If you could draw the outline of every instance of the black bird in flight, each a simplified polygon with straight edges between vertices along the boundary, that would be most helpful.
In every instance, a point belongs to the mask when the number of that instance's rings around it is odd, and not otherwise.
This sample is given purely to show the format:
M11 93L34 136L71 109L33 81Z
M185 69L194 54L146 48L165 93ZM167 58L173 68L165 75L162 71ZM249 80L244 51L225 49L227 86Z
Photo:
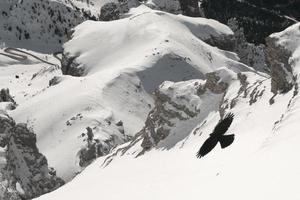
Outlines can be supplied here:
M226 115L224 119L220 120L209 137L203 144L200 149L197 153L197 158L200 158L204 156L210 152L217 144L219 142L220 142L221 148L225 148L232 144L234 140L234 134L228 135L224 135L230 126L233 120L234 116L234 114L230 113Z

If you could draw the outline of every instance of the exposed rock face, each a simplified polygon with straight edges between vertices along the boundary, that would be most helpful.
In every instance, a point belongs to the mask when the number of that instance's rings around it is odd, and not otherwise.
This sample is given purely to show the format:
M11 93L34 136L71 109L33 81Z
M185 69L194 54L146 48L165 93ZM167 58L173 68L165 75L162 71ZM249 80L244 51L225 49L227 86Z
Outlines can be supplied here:
M106 140L102 141L98 139L94 136L93 129L89 127L86 128L87 131L85 135L84 133L85 137L86 144L79 152L79 163L80 167L85 167L89 165L92 161L99 157L104 156L110 153L110 150L114 148L119 143L118 140L120 140L116 137L112 136ZM116 124L115 125L119 131L123 134L124 134L124 129L122 121L121 121ZM130 137L124 135L124 142L129 141Z
M201 119L201 118L207 114L205 111L201 111L202 107L205 110L206 103L213 105L217 108L221 102L222 97L228 86L228 83L221 78L217 72L216 72L206 74L206 81L204 82L200 80L195 80L184 82L174 83L168 82L164 82L155 93L155 107L149 114L144 127L138 134L143 138L142 144L141 145L144 150L148 150L156 146L160 142L165 139L182 123L190 123L191 127L190 132L193 128L192 124L195 119L195 126ZM213 101L209 102L204 102L204 100L213 96L215 96ZM184 137L185 133L177 133L183 135L177 137ZM190 130L185 130L187 135ZM171 134L176 134L176 131L175 132Z
M228 50L230 50L234 52L236 52L239 56L241 62L245 64L254 68L255 70L263 72L269 72L269 68L267 68L265 57L264 48L265 50L265 46L264 44L260 44L256 45L252 43L248 43L245 37L244 33L244 29L241 27L239 27L238 21L234 18L228 20L228 26L233 30L234 34L233 44L233 48Z
M160 10L176 14L180 14L179 13L184 15L194 17L198 17L201 15L200 12L199 4L198 0L146 0L145 3L148 6L154 9Z
M11 110L15 109L17 105L13 98L10 94L8 87L7 89L1 89L0 92L0 103L3 102L9 102L11 103L7 104L6 108L7 110Z
M49 86L53 86L59 84L63 79L63 77L59 76L54 76L49 82Z
M182 13L180 2L179 0L148 0L144 3L149 7L153 9L160 10L176 14Z
M116 20L120 18L120 9L118 5L116 3L112 2L110 3L108 3L101 7L100 18L101 21L109 21Z
M223 36L216 37L212 36L209 39L203 40L207 43L212 46L218 47L220 49L228 51L235 51L236 39L234 35L225 35Z
M179 0L180 2L182 13L182 14L193 17L199 17L200 15L200 11L199 4L198 0Z
M164 104L170 102L170 98L169 98L163 94L161 94L158 89L155 93L155 107L149 114L146 120L144 128L137 134L142 134L143 140L142 144L140 145L146 150L147 150L158 144L158 142L164 139L169 135L170 131L170 127L175 126L169 120L169 118L173 118L178 117L176 118L184 119L184 117L179 112L173 111L175 112L169 111L164 109ZM179 107L178 104L177 107Z
M206 17L215 19L223 23L227 24L228 20L235 17L238 22L238 26L244 28L245 36L248 42L256 44L264 43L267 36L274 32L282 31L283 30L294 23L294 21L283 16L277 13L272 10L265 9L248 3L244 1L232 0L204 0L201 5L202 8Z
M216 94L220 94L224 92L225 92L228 87L228 84L225 82L219 81L222 79L215 73L217 72L214 72L206 74L206 83L202 86L198 88L198 92L197 92L199 95L204 94L207 90L208 89L212 92Z
M126 14L131 8L138 7L140 5L140 1L138 0L118 0L118 4L120 11L122 14Z
M16 124L9 116L2 114L0 117L0 145L2 148L6 147L6 163L5 170L0 171L8 182L7 188L11 191L17 191L18 195L23 199L31 199L39 196L45 193L53 191L64 184L63 180L57 177L53 171L49 169L46 158L38 150L36 144L36 137L34 133L28 129L25 124ZM7 198L4 194L4 199ZM17 192L13 192L14 195Z
M15 102L11 95L10 94L8 87L7 89L1 89L0 92L0 102L10 102L15 103Z
M281 93L285 93L291 90L294 84L294 79L292 69L290 64L289 61L291 54L288 50L281 46L276 43L276 38L269 37L265 40L267 41L266 55L267 63L269 66L271 70L271 90L274 94Z
M109 21L116 20L120 19L122 15L127 14L130 9L131 8L136 7L140 5L140 2L137 0L119 0L115 2L111 2L107 3L101 7L99 19L101 21Z
M64 53L63 52L62 57L61 65L62 73L65 75L79 76L83 76L84 74L84 68L79 65L76 61L76 57L69 56L68 54Z

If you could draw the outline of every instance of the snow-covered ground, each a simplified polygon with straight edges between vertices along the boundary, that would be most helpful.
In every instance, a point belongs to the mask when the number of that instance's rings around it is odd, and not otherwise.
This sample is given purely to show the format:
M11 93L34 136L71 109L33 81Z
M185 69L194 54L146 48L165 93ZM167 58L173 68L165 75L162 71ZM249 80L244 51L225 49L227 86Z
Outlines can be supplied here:
M75 27L72 39L64 44L64 54L74 58L78 68L83 69L83 75L79 77L62 74L59 67L49 65L32 58L20 63L0 54L0 88L8 88L18 105L16 109L8 112L17 122L26 122L37 135L37 144L39 151L45 155L50 166L55 168L59 176L70 182L57 190L38 198L40 200L83 199L95 199L104 198L112 200L127 199L211 199L255 199L259 200L272 199L299 199L300 163L298 159L300 137L298 133L299 105L296 86L288 93L275 95L271 91L271 81L267 74L257 73L251 68L239 62L238 56L234 53L222 50L207 43L212 41L225 42L233 36L233 32L226 26L216 21L203 18L192 18L149 9L143 5L131 10L127 18L109 22L86 21ZM157 91L167 99L162 110L156 109L163 118L170 113L175 116L179 113L179 117L171 117L169 135L150 150L145 152L142 146L143 135L135 136L147 126L146 121L152 117L151 112L158 107ZM227 133L235 133L235 139L232 145L223 150L218 146L208 155L200 159L196 159L196 153L219 121L221 111L235 113L235 118ZM95 138L104 144L112 141L111 154L99 158L87 167L73 179L75 175L83 169L79 165L79 152L86 144L86 127L91 127ZM284 46L292 54L290 61L294 76L299 76L300 58L299 23L282 32L271 35L280 46ZM209 82L207 74L213 72L220 78L216 84L226 84L226 91L200 91L200 86ZM52 63L60 63L53 55L24 50ZM56 84L48 84L55 76ZM274 98L274 103L270 104L270 98ZM92 1L97 6L101 2ZM75 2L79 5L86 2Z
M232 35L232 31L227 27L213 20L199 18L195 19L152 10L142 5L130 13L132 17L112 22L96 22L88 21L75 28L73 39L64 45L65 53L77 56L76 61L85 69L86 75L82 77L62 76L62 80L59 84L49 87L47 78L43 79L44 84L37 84L40 88L28 98L16 94L19 90L24 91L23 87L27 87L32 92L36 91L29 86L32 74L40 70L36 68L35 72L26 73L26 84L11 86L4 79L2 86L11 88L19 107L10 113L17 122L27 122L33 129L37 135L39 149L47 157L49 164L55 168L58 174L68 180L81 169L78 165L78 152L85 143L82 134L88 126L92 127L96 137L103 141L115 138L115 144L120 144L125 142L126 135L133 136L142 128L148 113L153 105L152 93L164 80L179 81L197 78L203 78L205 73L213 71L218 68L226 66L237 72L247 70L248 67L238 62L234 54L220 50L207 44L202 41L212 38L221 39L226 36ZM116 125L119 120L123 122L125 136L121 133ZM11 75L5 75L6 80L9 76L15 82L20 82L23 78L16 79ZM15 70L22 74L15 66L9 66L6 70ZM30 65L26 70L40 65ZM32 81L38 80L39 76ZM17 72L7 72L15 74Z
M273 131L274 124L285 111L289 96L278 98L273 106L269 106L269 98L273 95L267 92L258 102L249 107L248 99L242 99L232 111L236 116L229 132L235 134L236 138L232 146L222 150L219 146L211 152L208 156L197 160L195 154L214 127L219 118L218 113L212 112L207 118L207 122L195 135L191 133L184 141L180 142L173 148L169 150L162 148L151 151L137 158L133 157L140 148L138 144L123 156L115 158L105 169L102 165L105 158L100 158L79 175L70 183L54 192L39 198L43 200L50 199L80 199L85 198L96 199L100 196L110 199L195 199L203 198L210 199L228 198L233 199L256 199L260 200L269 199L296 199L300 197L297 188L300 178L298 173L300 166L297 156L299 149L299 135L297 131L297 125L287 125L286 131ZM270 81L265 81L261 88L269 89ZM238 89L233 86L230 90Z
M235 141L231 146L225 149L218 147L204 158L197 159L195 155L197 151L219 120L219 113L213 111L206 116L206 123L202 124L204 120L199 122L200 128L196 127L184 140L178 142L176 146L168 150L162 146L152 150L136 158L137 153L141 151L140 141L132 147L122 156L116 155L110 164L106 165L105 158L100 158L88 167L71 182L54 192L41 197L40 200L73 199L98 199L99 197L109 199L212 199L255 199L259 200L272 199L299 199L300 195L298 191L300 163L298 157L300 137L298 132L299 126L298 97L293 95L295 89L284 95L276 95L274 104L270 105L269 100L273 95L270 91L270 80L251 72L243 72L247 76L248 86L246 96L237 94L241 86L238 81L232 81L224 98L230 100L235 99L235 106L229 111L235 113L235 118L228 132L235 134ZM299 23L284 32L271 36L279 38L279 44L283 44L293 53L292 62L293 70L296 74L300 66L299 57L299 42L295 44L299 35ZM257 97L257 101L250 104L250 100L253 92L262 94Z

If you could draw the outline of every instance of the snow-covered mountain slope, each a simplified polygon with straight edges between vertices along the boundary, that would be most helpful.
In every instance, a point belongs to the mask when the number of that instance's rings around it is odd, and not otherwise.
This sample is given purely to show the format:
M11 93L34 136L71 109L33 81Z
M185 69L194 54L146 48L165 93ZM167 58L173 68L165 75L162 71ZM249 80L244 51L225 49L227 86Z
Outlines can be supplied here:
M299 199L298 186L300 177L298 172L300 168L298 157L300 137L298 132L299 128L298 96L299 72L300 65L299 52L300 47L299 36L300 32L299 23L282 32L271 35L276 47L284 49L290 53L289 64L294 79L291 90L274 95L271 91L271 83L275 79L249 71L236 72L227 68L221 68L207 75L205 80L193 80L175 83L171 82L164 82L155 94L155 106L150 113L142 130L132 141L119 147L109 156L100 158L88 167L71 182L54 192L40 197L41 200L72 199L80 199L84 198L93 199L103 198L112 199L213 199ZM227 132L235 134L235 139L232 145L223 150L218 146L210 154L198 160L195 154L212 131L222 115L229 112L235 113L234 121ZM151 136L154 142L157 135L159 140L152 146L145 149L142 142ZM170 131L167 135L160 135L167 125ZM223 97L218 100L217 92ZM195 115L191 115L192 111L197 111Z
M236 54L218 49L209 45L204 41L225 41L232 36L232 32L228 27L213 20L178 16L159 11L154 11L144 6L131 10L129 18L108 22L99 22L87 21L76 27L72 40L64 45L64 55L74 64L72 70L63 65L63 71L71 73L79 69L83 72L81 77L65 76L59 76L55 82L59 84L49 86L48 81L59 74L55 71L45 79L34 78L30 80L31 75L41 69L36 65L31 65L23 70L34 70L25 73L23 85L10 85L4 81L1 87L9 87L19 106L9 113L17 122L27 122L37 135L37 145L39 149L47 158L50 166L54 167L60 177L69 180L86 165L97 156L105 155L114 147L125 142L141 130L149 112L153 107L153 100L152 93L164 80L175 81L204 78L204 74L225 67L236 73L251 70L246 65L239 63ZM8 73L15 74L16 64L5 68ZM14 79L12 75L6 74L5 78L9 77L15 82L19 83L22 78ZM30 95L20 95L22 90L27 91ZM90 132L94 133L92 139L88 136ZM28 90L23 88L29 84ZM33 82L44 81L39 84ZM87 131L88 126L92 131Z
M17 47L24 48L40 52L48 52L60 51L62 45L67 39L68 32L75 26L82 22L86 18L81 11L72 6L72 1L68 0L47 0L43 1L37 0L28 0L24 1L14 0L2 0L0 3L0 44L5 43L5 46L10 47Z
M93 74L104 68L109 64L111 71L116 70L129 63L132 67L140 65L141 61L155 62L159 59L166 60L179 59L181 58L172 58L174 54L182 58L192 65L198 64L199 71L204 74L220 67L225 66L237 70L247 69L248 67L236 61L238 58L232 53L219 50L206 44L204 41L219 40L225 40L233 34L229 28L213 20L209 20L202 18L194 19L179 15L178 16L158 11L153 11L143 5L136 9L132 9L131 13L131 17L115 21L109 23L88 21L75 28L75 32L71 41L65 44L65 56L73 60L74 65L70 66L72 63L67 62L63 69L66 74L81 76L79 75ZM183 30L181 32L173 30ZM135 57L134 61L130 58ZM199 49L203 51L196 51ZM121 59L114 59L117 57Z

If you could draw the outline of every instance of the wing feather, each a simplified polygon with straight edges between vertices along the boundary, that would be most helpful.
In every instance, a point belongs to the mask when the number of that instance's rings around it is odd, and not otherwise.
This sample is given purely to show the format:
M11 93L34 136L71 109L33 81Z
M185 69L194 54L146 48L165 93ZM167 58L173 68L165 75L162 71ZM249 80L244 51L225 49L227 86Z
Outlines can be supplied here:
M199 150L196 155L198 159L199 158L200 158L204 156L210 152L217 144L218 143L218 139L215 137L209 137L203 144Z
M230 126L233 120L234 116L234 114L232 113L227 114L225 117L223 117L225 118L219 121L219 122L214 129L212 135L224 135Z

